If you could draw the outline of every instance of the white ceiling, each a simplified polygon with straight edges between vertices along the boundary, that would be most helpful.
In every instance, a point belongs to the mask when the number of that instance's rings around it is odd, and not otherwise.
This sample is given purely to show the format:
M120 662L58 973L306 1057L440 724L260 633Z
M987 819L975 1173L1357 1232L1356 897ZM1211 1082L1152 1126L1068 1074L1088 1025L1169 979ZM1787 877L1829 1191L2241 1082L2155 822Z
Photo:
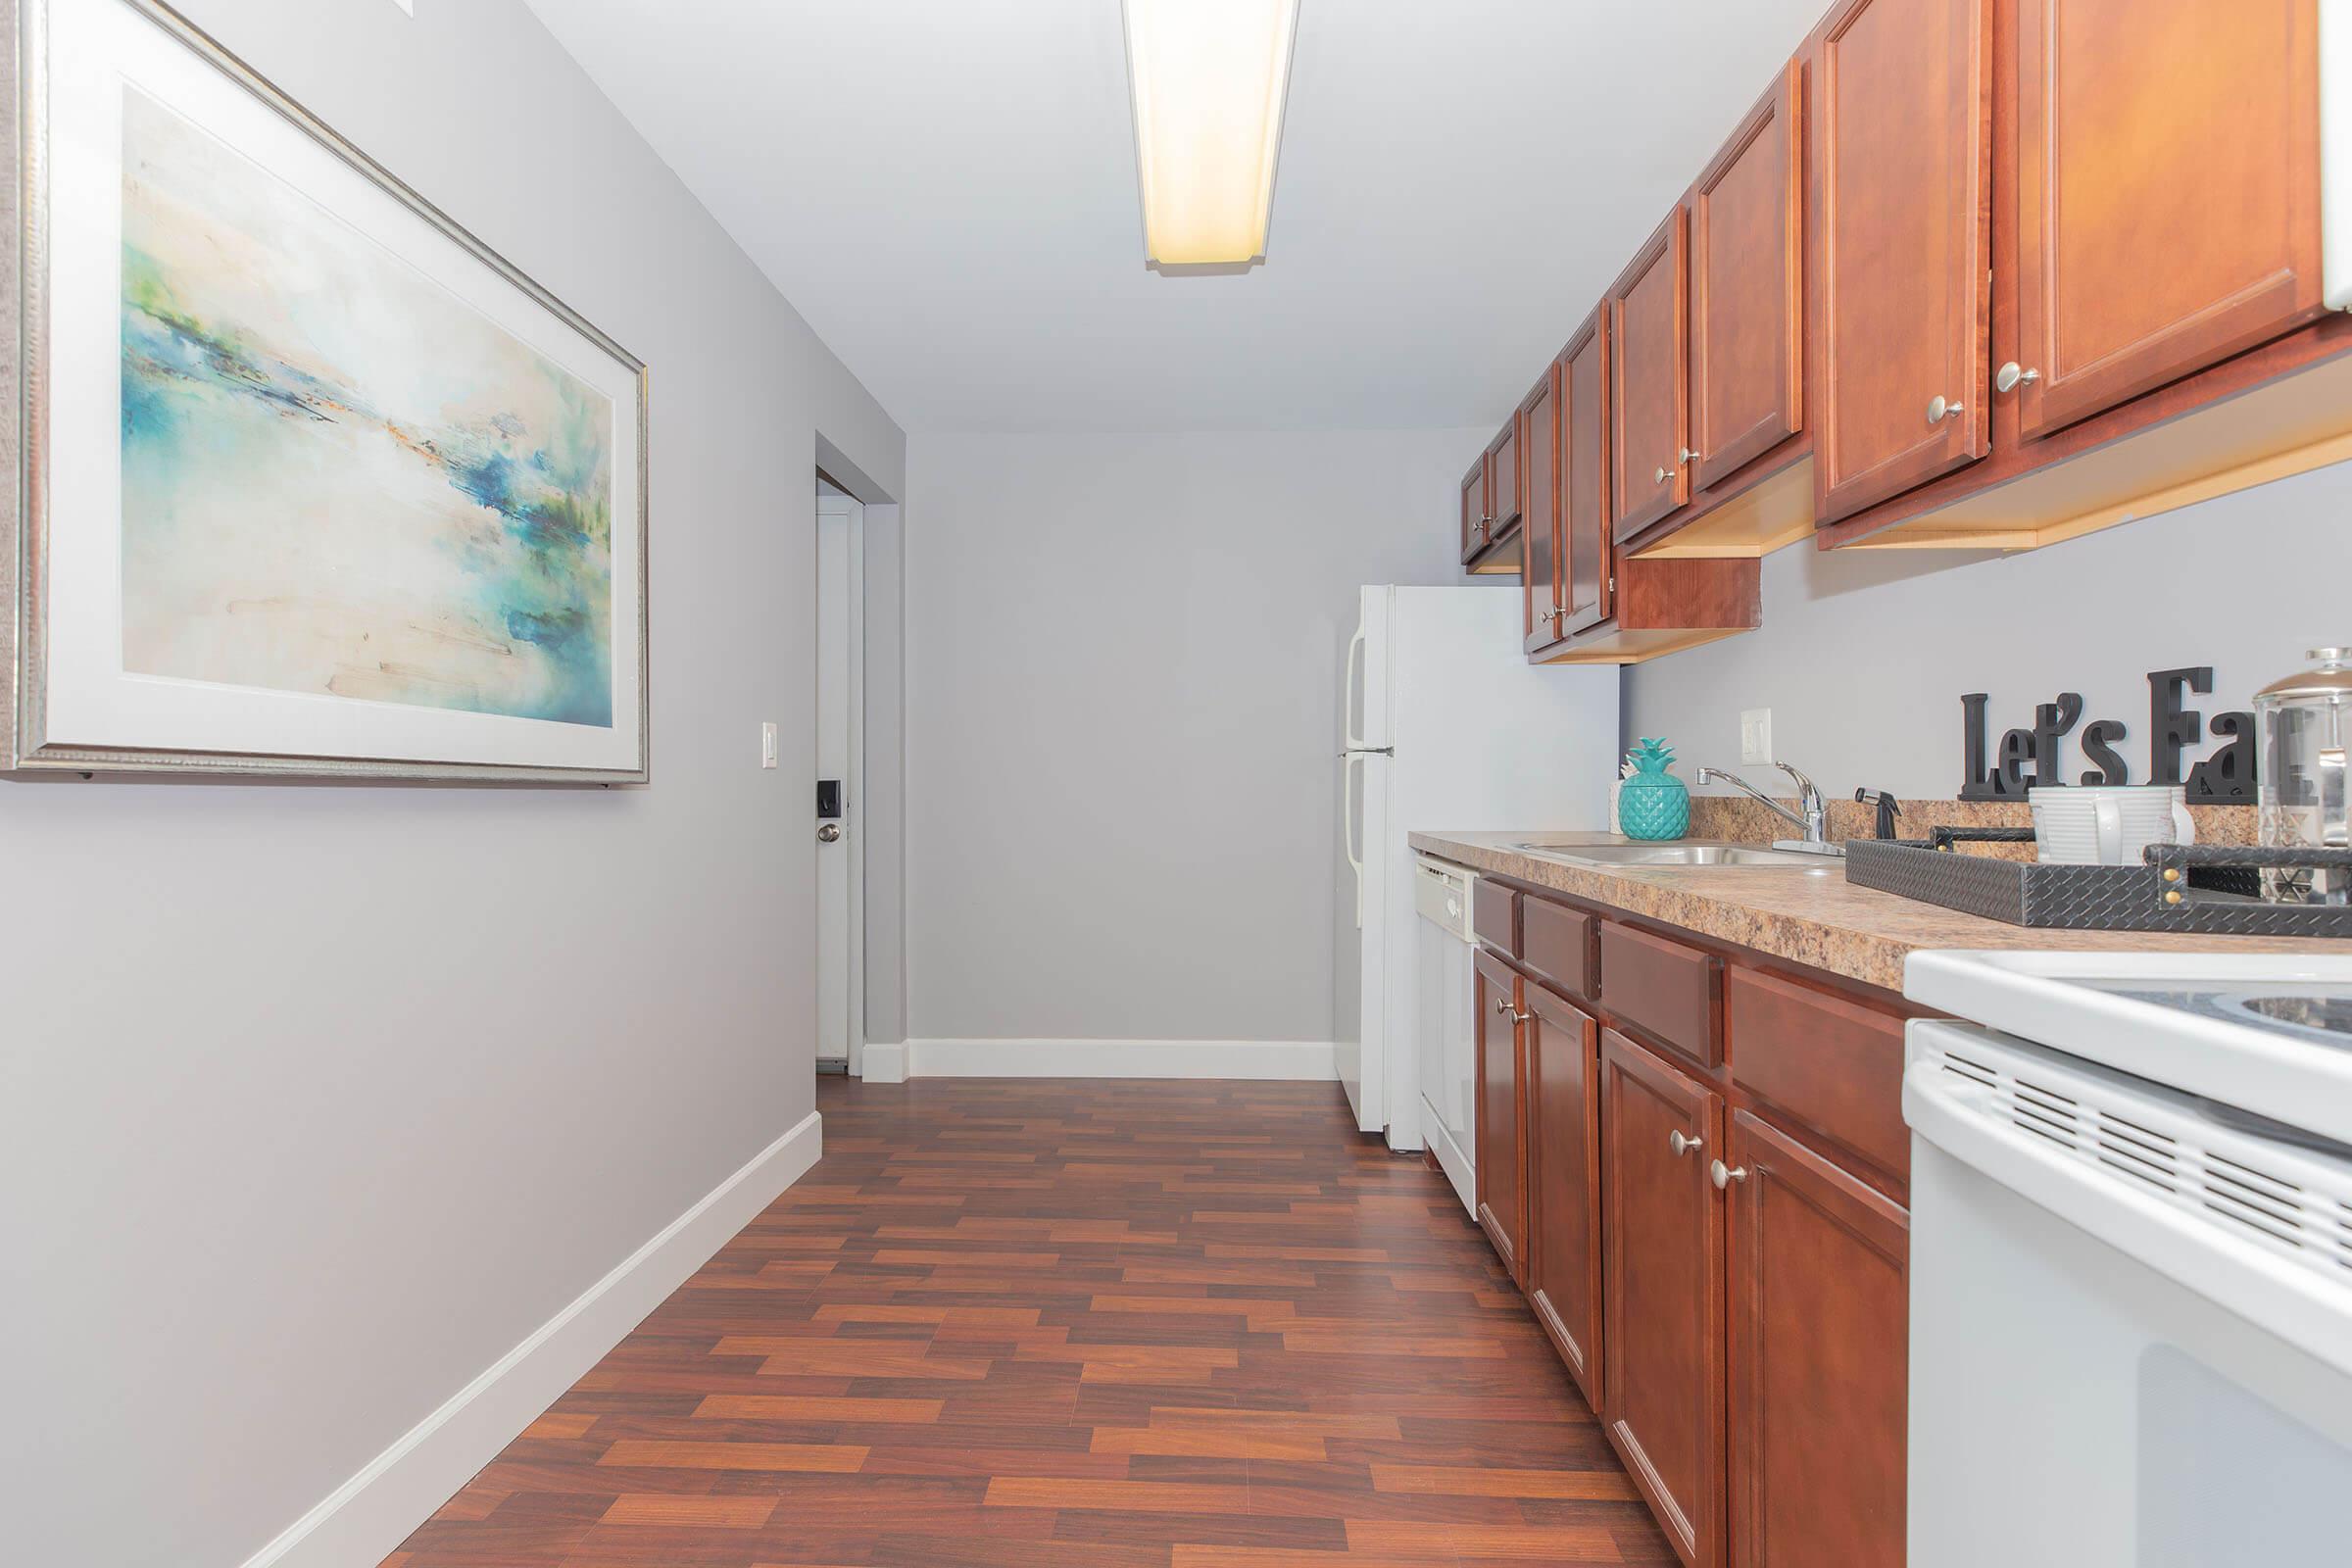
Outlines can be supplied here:
M905 428L914 431L1453 426L1499 420L1801 39L1827 0L1302 0L1267 262L1244 275L1165 276L1145 269L1118 0L529 0L548 25Z

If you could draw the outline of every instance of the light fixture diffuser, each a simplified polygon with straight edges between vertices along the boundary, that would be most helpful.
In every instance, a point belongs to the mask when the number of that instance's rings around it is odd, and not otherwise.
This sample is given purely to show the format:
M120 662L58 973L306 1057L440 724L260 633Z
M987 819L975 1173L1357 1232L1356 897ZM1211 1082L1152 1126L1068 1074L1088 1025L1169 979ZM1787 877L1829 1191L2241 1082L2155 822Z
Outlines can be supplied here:
M1298 0L1123 0L1148 259L1162 267L1248 265L1264 255Z

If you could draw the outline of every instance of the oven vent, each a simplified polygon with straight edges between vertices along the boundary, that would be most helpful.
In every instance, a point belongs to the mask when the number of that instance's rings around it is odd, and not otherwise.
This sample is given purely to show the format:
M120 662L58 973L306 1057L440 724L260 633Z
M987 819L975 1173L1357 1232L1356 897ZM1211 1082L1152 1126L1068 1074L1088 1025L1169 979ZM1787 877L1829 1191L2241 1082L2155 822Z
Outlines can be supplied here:
M2312 1151L2251 1132L2177 1092L2034 1048L1974 1039L1960 1052L1936 1038L1926 1054L1979 1113L2065 1152L2065 1156L2147 1198L2352 1289L2352 1153Z

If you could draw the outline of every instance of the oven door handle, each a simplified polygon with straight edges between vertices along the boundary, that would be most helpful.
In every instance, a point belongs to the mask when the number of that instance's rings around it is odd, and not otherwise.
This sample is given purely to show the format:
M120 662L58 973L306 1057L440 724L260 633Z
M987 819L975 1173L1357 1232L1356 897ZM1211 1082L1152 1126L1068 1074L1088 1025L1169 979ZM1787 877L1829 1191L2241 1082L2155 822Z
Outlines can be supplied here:
M1903 1081L1903 1113L1915 1136L2156 1272L2268 1331L2347 1375L2352 1375L2352 1285L2338 1284L2238 1234L2236 1224L2199 1206L2178 1205L2122 1172L2013 1124L1993 1094L1927 1059L1911 1062Z

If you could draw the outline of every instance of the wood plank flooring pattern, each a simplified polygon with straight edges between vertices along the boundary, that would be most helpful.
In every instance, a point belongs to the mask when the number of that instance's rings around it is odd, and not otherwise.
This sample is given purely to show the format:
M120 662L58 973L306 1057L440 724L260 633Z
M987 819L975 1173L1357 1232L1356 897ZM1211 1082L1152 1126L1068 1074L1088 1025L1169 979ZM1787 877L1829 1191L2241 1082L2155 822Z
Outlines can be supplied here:
M1483 1563L1669 1563L1674 1557L1525 1307L1440 1175L1354 1133L1335 1085L939 1080L874 1088L828 1079L819 1090L827 1154L387 1559L386 1568L1425 1568Z

